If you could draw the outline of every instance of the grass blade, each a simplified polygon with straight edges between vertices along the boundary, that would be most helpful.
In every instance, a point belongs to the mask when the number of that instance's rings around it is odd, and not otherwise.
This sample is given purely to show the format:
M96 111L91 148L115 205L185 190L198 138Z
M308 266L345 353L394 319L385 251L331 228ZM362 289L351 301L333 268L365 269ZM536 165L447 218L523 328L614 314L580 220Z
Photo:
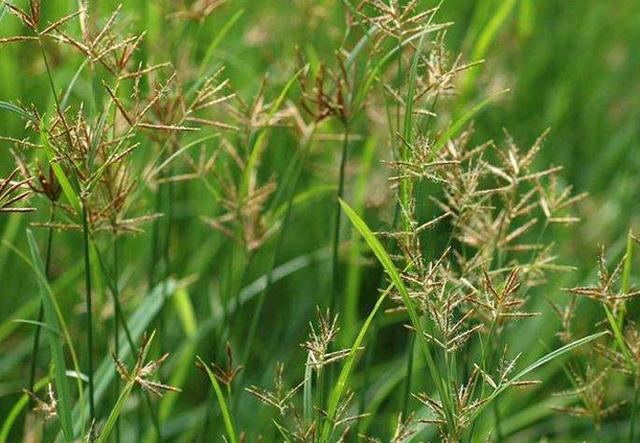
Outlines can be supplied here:
M56 155L49 141L47 130L44 128L40 128L40 137L45 149L47 156L56 178L60 184L64 195L69 203L76 211L80 211L80 200L73 188L67 176L59 163L55 162Z
M106 442L112 430L116 423L118 418L121 413L132 390L135 384L133 380L127 383L122 391L119 396L100 434L96 440L97 443L102 443Z
M534 30L535 22L535 13L533 0L520 0L520 6L518 14L518 28L519 34L521 39L525 39L529 37Z
M66 109L72 92L79 78L81 73L88 63L88 59L85 59L81 64L75 73L73 77L69 83L66 89L65 93L61 102L61 109Z
M510 16L515 7L516 0L506 0L498 2L498 8L493 14L478 36L475 40L475 44L471 52L471 60L478 61L485 57L491 45L497 36L500 29ZM468 73L463 90L465 93L470 91L478 74L478 70L473 70Z
M607 332L599 332L574 341L545 355L528 366L513 377L510 381L515 382L520 380L536 369L550 362L568 352L574 349L599 338L607 334ZM488 398L488 401L479 409L482 409L501 393L511 385L505 384L491 394Z
M213 387L220 407L228 438L230 443L238 443L238 441L232 418L221 388L215 376L204 361L200 357L196 357L198 361L206 371Z

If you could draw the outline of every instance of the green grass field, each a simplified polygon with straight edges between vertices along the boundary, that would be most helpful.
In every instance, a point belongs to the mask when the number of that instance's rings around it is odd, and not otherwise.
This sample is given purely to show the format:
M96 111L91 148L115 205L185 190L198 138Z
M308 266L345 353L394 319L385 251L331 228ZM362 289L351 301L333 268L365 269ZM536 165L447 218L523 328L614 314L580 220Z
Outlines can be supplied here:
M10 0L0 6L0 443L53 441L144 442L631 442L640 441L640 252L640 4L639 0L176 0L172 1Z

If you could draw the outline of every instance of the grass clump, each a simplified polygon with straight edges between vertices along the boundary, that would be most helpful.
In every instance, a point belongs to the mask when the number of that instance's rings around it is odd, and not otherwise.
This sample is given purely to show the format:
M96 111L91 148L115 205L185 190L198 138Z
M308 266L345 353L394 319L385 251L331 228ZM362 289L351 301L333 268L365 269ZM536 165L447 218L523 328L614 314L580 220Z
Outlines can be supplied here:
M578 143L584 131L597 138L612 134L613 116L599 125L565 103L600 100L598 108L618 117L633 108L633 99L590 91L585 100L577 100L576 75L547 61L568 48L555 44L566 27L584 33L584 55L601 40L611 43L610 61L617 74L634 65L627 50L633 31L613 36L594 23L588 31L544 1L423 2L419 1L295 2L195 1L114 4L79 1L73 10L62 0L2 2L0 46L7 69L22 68L29 80L0 83L0 145L7 148L0 152L0 270L7 301L0 300L0 339L6 350L0 358L0 441L219 441L310 442L636 441L640 386L640 337L637 326L636 218L632 166L639 163L631 144L637 125L625 122L607 151ZM548 68L559 76L541 89L535 76ZM616 91L607 72L597 72L602 90ZM579 10L600 18L602 7L587 1ZM517 50L530 55L514 67ZM601 193L604 175L616 181ZM535 32L548 19L550 33ZM540 101L551 89L559 97Z

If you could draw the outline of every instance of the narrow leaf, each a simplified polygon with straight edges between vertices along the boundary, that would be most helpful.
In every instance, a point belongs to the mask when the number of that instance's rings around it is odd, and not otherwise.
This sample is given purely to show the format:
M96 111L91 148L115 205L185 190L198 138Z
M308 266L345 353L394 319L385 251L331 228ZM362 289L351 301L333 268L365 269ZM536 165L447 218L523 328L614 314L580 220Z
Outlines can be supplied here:
M213 387L221 410L226 430L230 443L237 443L238 441L230 412L221 388L215 376L204 361L198 356L197 359L206 371Z

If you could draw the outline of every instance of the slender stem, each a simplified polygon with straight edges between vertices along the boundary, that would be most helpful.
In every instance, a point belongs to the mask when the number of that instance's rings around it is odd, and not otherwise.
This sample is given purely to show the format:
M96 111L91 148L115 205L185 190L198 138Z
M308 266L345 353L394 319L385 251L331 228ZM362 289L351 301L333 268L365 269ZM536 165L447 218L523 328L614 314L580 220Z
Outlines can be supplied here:
M39 340L41 332L41 325L44 319L44 307L41 301L37 319L36 332L35 330L32 352L32 357L30 370L29 389L32 393L34 389L37 364L37 358L39 347ZM50 225L48 229L46 254L45 261L45 275L48 280L50 279L50 267L52 251L53 229ZM49 222L52 223L55 217L55 206L52 206L52 208Z
M339 289L339 254L340 232L342 210L339 203L339 199L343 199L344 195L345 179L345 172L348 159L349 127L345 121L344 126L345 131L342 149L339 173L339 179L336 202L336 210L335 215L332 257L332 290L329 308L331 313L335 313L336 305Z
M344 134L339 171L339 181L336 199L335 220L334 224L332 252L332 288L329 309L330 315L335 315L337 312L337 304L338 294L340 290L339 252L341 219L342 213L340 202L344 197L345 179L346 166L348 159L349 127L348 120L343 120ZM329 395L329 391L330 387L333 383L333 377L334 367L330 366L327 370L325 377L327 381L323 381L324 387L323 386L322 398L327 399ZM328 351L333 351L332 346L330 343Z
M83 197L82 202L83 230L84 248L85 279L86 291L85 303L86 302L87 317L86 330L87 337L88 367L89 401L90 416L92 423L96 418L95 409L94 386L93 361L93 331L92 298L91 277L90 256L88 222L88 218L86 202Z
M119 263L118 244L117 233L114 231L113 238L113 291L114 303L114 350L116 355L119 355L119 328L120 320L119 297L119 285L118 281L119 275ZM115 435L117 443L120 443L121 435L120 421L118 418L115 425L116 431ZM116 377L116 392L119 392L120 388L120 382L119 377Z

